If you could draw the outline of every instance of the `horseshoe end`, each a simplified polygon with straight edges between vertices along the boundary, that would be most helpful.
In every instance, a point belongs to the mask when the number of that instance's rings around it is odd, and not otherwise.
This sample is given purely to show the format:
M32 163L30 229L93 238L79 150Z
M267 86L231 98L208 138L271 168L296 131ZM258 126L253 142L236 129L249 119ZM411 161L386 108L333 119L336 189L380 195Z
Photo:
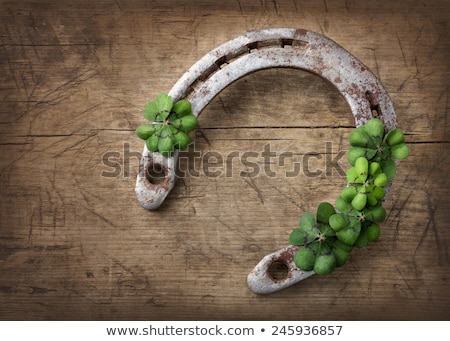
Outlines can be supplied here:
M289 246L265 256L261 260L249 274L247 277L247 283L250 290L257 294L268 294L276 292L286 288L307 278L314 275L314 271L302 271L296 266L293 260L295 253L301 247L297 246ZM271 273L271 267L276 264L282 264L286 269L283 278L275 278Z
M171 156L164 156L159 153L150 152L145 146L139 166L139 171L136 182L135 190L138 201L145 209L154 210L161 206L161 205L174 186L175 182L175 169L178 157L178 153L177 149Z

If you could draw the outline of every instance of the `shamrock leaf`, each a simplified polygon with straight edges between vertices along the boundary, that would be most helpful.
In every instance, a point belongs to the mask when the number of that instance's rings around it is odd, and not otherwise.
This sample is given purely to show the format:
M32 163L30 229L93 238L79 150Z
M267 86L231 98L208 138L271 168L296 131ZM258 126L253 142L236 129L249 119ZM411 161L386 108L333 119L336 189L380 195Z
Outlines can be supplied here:
M309 271L314 270L315 274L324 275L331 273L337 265L337 261L334 252L332 252L332 248L325 243L320 241L316 241L305 246L298 250L294 256L294 262L296 266L305 271Z
M388 175L383 170L379 162L369 162L363 157L359 157L355 162L355 166L350 168L346 173L347 177L348 186L342 191L341 195L346 201L351 203L354 208L361 211L366 205L375 206L383 199L386 193L384 187L388 185L389 179Z
M196 129L198 124L197 118L192 112L191 103L187 100L182 100L178 101L174 104L171 96L161 93L156 97L155 101L147 103L144 108L143 113L144 118L152 122L139 126L136 130L136 135L140 138L146 141L147 149L153 152L159 152L164 155L170 155L176 149L184 149L189 145L190 139L188 132Z
M360 233L361 229L361 222L357 217L353 216L348 216L348 224L343 228L337 232L336 231L336 236L338 240L347 245L354 245Z
M297 267L305 271L313 271L317 274L322 275L328 274L338 267L346 263L354 246L363 247L380 237L380 228L378 223L382 223L386 218L386 211L382 204L382 200L386 193L385 188L396 172L396 160L402 160L408 156L409 151L404 141L404 134L398 129L394 129L385 135L384 125L378 118L374 118L352 131L349 137L351 147L348 154L348 159L352 167L346 172L347 187L343 189L335 204L336 209L327 202L323 202L318 205L316 217L313 213L307 213L303 215L297 228L293 230L289 238L290 244L303 246L294 254L294 261Z
M294 229L291 233L289 239L289 243L293 245L306 245L312 242L318 238L321 233L317 225L316 219L313 213L308 212L303 215L300 220L298 228Z
M348 160L351 165L355 165L356 159L363 157L370 161L374 161L379 163L390 180L395 174L395 164L392 159L401 160L406 159L409 154L409 150L404 140L404 133L399 129L393 129L384 135L384 126L380 119L374 118L350 132L349 139L351 147L348 152Z

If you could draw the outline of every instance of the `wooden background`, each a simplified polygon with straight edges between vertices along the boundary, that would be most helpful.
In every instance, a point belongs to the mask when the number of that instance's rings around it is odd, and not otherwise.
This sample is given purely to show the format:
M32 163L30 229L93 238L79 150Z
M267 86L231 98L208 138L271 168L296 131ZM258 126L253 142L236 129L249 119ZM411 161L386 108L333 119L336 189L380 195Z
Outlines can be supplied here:
M253 320L447 320L450 316L449 122L450 68L449 1L316 1L288 0L185 1L177 0L143 1L106 0L94 1L4 1L0 2L0 314L2 320ZM348 150L347 136L354 123L347 104L330 84L305 72L281 69L263 71L241 79L222 92L199 117L200 127L194 135L195 149L185 153L181 165L187 170L159 211L147 212L137 202L134 191L139 156L144 145L134 134L134 129L143 122L142 107L161 92L166 92L193 63L218 45L245 32L265 27L298 27L325 34L351 52L378 76L393 99L400 127L406 132L412 156L401 163L386 205L388 216L379 241L352 253L351 261L328 276L311 278L284 291L267 296L254 295L246 286L246 276L263 256L287 245L287 238L303 213L314 209L321 200L335 201L346 180L330 163L334 160L346 170L345 154L341 159L338 152ZM257 164L260 171L255 177L244 173L255 168L228 157L248 151L259 153L250 161ZM266 163L261 155L267 144L278 155L285 152L293 153L284 163L275 157ZM300 172L292 178L285 175L300 165ZM305 168L305 155L316 155ZM207 173L219 170L219 177Z

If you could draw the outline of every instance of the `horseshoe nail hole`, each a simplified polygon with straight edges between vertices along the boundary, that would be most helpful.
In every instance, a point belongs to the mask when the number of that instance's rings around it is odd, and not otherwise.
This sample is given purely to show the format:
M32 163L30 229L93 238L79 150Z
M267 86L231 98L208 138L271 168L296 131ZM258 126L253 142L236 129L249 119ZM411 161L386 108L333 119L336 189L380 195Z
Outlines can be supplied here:
M258 42L253 42L246 45L248 49L248 50L250 53L255 52L258 48Z
M374 109L372 111L372 117L375 118L381 118L381 113L378 111L380 110Z
M293 43L294 43L294 39L281 39L281 44L283 48L292 47Z
M366 97L370 104L370 108L372 113L372 117L375 118L381 118L382 114L379 104L375 102L373 93L371 91L367 91L366 93Z
M221 69L228 65L227 58L226 56L222 56L222 57L218 59L215 63L216 66L220 69Z
M274 280L279 281L283 280L287 278L289 273L289 268L285 262L281 261L274 261L268 268L267 272L270 277Z
M147 169L146 176L146 177L149 182L154 185L158 185L164 182L168 173L167 168L158 163L151 163Z

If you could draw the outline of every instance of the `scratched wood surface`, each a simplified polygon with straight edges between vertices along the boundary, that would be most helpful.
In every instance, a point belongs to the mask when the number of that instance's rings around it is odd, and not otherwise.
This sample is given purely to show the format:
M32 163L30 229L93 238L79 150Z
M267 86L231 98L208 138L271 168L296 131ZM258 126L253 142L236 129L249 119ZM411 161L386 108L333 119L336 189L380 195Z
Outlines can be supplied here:
M447 320L450 316L449 136L450 56L449 1L211 1L107 1L4 1L0 2L0 319L6 320L229 320L233 319L290 320ZM196 61L214 47L249 30L267 27L298 27L322 33L345 47L378 76L393 99L400 126L406 133L412 156L401 163L386 204L388 215L379 241L353 253L349 262L329 276L311 278L284 291L267 296L254 295L246 286L246 276L263 256L287 245L288 235L303 213L314 209L320 201L336 199L345 181L340 169L346 169L347 136L354 122L347 104L330 84L306 72L282 69L268 70L243 78L223 91L203 112L190 149L182 153L178 183L159 211L145 211L135 199L134 188L142 142L134 136L134 129L144 121L140 110L160 92L168 92L179 77ZM274 156L263 158L268 149Z

